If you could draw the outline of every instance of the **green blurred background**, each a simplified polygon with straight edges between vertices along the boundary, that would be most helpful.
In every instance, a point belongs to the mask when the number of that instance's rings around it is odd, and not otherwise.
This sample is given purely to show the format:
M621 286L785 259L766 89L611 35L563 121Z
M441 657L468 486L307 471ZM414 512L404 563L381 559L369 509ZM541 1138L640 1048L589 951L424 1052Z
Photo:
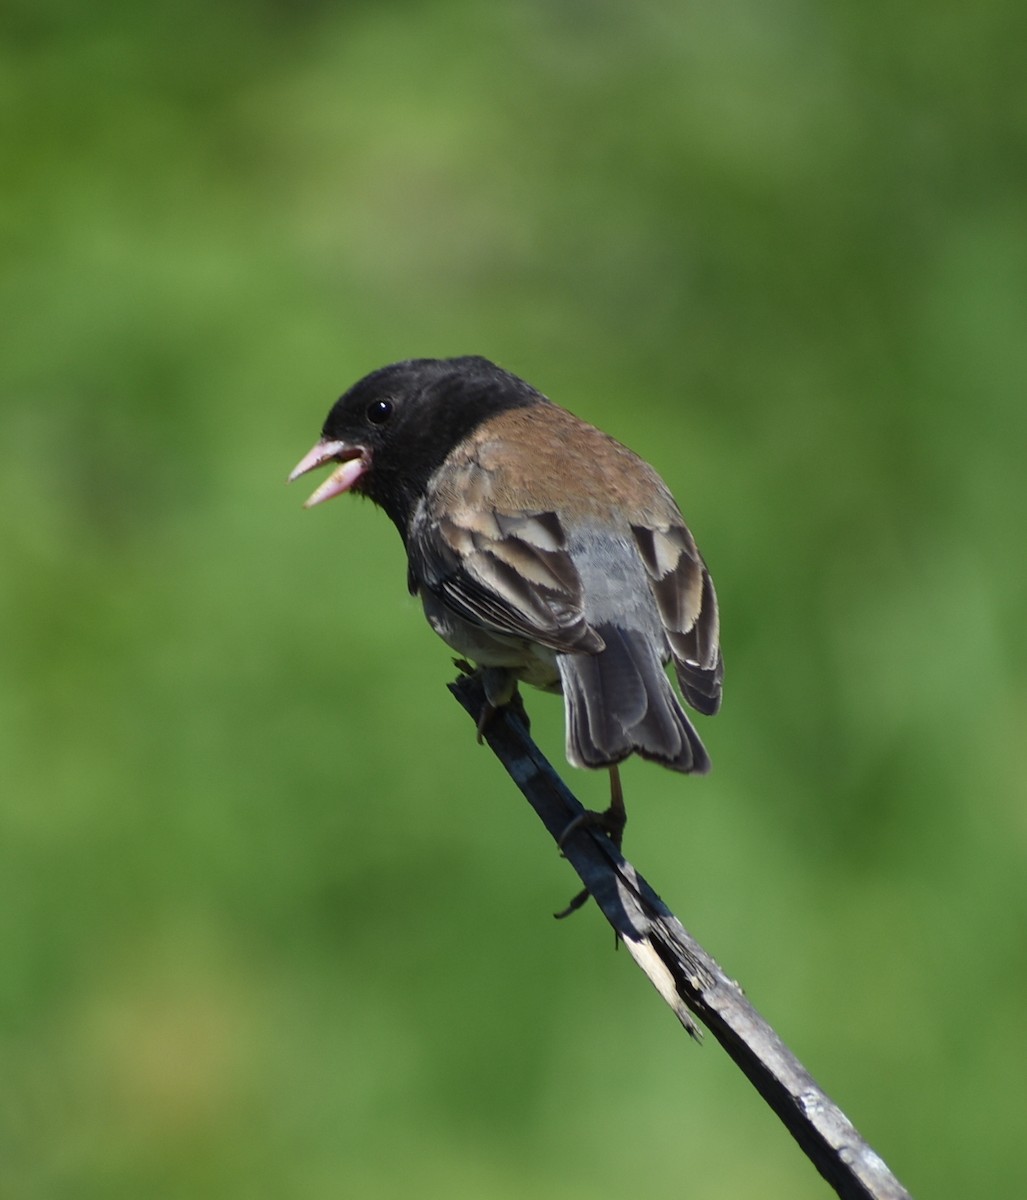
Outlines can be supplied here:
M20 1198L181 1197L822 1197L828 1190L717 1045L691 1046L592 908L563 925L551 920L576 880L444 688L452 666L405 591L401 543L383 515L348 498L304 514L305 489L282 486L337 394L368 369L407 355L488 354L654 461L676 493L719 583L728 669L723 714L702 724L716 771L691 781L637 762L628 768L629 854L918 1196L1022 1195L1027 1045L1025 542L1027 231L1023 4L595 3L47 3L7 0L0 63L2 194L0 841L0 1195ZM562 764L559 702L529 697L539 740ZM583 800L602 803L604 779L573 773Z

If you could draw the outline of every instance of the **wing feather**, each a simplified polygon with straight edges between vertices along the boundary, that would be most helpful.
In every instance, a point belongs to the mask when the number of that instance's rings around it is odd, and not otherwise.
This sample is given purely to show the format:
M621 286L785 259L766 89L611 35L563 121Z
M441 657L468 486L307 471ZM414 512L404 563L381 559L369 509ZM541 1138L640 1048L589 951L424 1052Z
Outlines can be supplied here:
M689 703L703 714L714 714L720 707L723 676L723 661L719 645L719 619L716 595L710 575L686 526L679 521L656 527L632 525L632 529L668 640L682 692Z
M554 512L509 513L496 506L488 486L489 473L473 462L449 469L450 478L438 478L414 514L408 537L411 591L427 588L456 613L494 633L533 640L558 652L597 654L605 644L583 616L582 585L558 517Z

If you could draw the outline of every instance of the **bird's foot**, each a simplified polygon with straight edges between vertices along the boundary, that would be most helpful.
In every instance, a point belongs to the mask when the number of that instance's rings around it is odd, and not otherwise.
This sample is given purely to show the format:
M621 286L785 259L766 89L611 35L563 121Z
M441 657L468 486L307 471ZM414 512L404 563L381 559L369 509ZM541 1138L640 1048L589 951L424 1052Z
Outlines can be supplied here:
M482 743L485 730L496 714L502 709L509 709L523 724L526 732L530 732L530 720L515 681L507 681L505 671L503 671L503 681L507 686L498 690L502 695L502 699L498 701L495 694L497 690L493 685L497 669L474 666L464 659L454 659L453 663L464 675L479 675L484 687L486 699L476 724L476 736L478 744Z
M603 811L585 810L572 819L558 839L558 846L561 851L571 835L582 829L596 829L606 834L616 849L620 850L627 818L618 768L614 765L610 767L611 785L611 799L609 807ZM590 894L587 888L577 894L564 909L553 915L558 919L563 919L583 906Z
M617 804L612 803L607 809L602 811L586 810L580 813L570 821L558 839L558 847L562 851L570 836L581 829L594 829L605 834L619 851L621 846L627 817L623 803Z
M585 810L572 819L558 839L558 846L562 850L570 835L582 828L591 828L598 829L606 834L617 849L620 849L627 817L618 766L614 764L609 766L611 790L609 807L603 811Z
M580 891L569 903L564 909L553 914L555 919L563 919L579 909L586 903L590 896L590 891L586 888Z

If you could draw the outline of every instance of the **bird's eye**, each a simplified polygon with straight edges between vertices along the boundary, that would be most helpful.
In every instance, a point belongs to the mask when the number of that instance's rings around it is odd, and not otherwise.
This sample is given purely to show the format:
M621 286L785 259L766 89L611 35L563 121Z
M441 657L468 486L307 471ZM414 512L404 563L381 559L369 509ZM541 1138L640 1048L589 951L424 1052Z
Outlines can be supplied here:
M390 417L393 411L393 405L390 401L384 400L376 400L369 404L366 410L366 416L369 422L375 425L380 425L385 423Z

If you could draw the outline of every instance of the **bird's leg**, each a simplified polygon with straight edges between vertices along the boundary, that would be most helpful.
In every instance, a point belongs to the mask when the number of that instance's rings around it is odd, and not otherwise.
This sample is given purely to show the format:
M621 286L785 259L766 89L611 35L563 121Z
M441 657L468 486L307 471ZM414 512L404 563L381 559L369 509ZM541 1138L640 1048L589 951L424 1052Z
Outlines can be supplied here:
M526 732L530 733L530 719L527 714L521 694L515 685L511 698L503 704L494 704L487 700L483 707L476 726L478 744L482 743L485 730L497 712L503 709L509 709L523 724Z
M582 907L590 897L589 889L585 888L576 894L565 908L553 914L556 919L563 919Z
M601 812L586 809L570 821L558 840L558 846L562 849L570 835L582 828L594 828L605 832L617 849L620 849L627 818L618 766L614 764L609 767L611 787L610 803L607 809Z
M525 731L530 733L530 719L527 713L515 679L509 672L501 668L475 667L463 659L454 659L453 664L464 674L477 675L481 678L485 694L485 701L476 724L476 732L478 745L482 743L485 730L495 715L500 709L508 707L524 725Z
M570 835L581 828L596 828L606 833L615 847L620 849L627 818L618 766L610 765L611 794L609 807L603 812L587 810L575 817L566 827L558 840L558 846L562 849ZM583 906L590 894L587 888L577 894L564 909L553 915L558 919L564 918Z
M619 851L621 845L624 831L627 821L627 816L622 787L618 766L614 764L610 768L611 795L610 804L605 813L600 814L602 825L607 831L611 840Z
M476 738L478 745L482 744L484 731L498 709L487 697L486 690L486 699L476 723ZM476 668L464 658L452 659L454 665L463 674L468 675L481 674L481 668Z

